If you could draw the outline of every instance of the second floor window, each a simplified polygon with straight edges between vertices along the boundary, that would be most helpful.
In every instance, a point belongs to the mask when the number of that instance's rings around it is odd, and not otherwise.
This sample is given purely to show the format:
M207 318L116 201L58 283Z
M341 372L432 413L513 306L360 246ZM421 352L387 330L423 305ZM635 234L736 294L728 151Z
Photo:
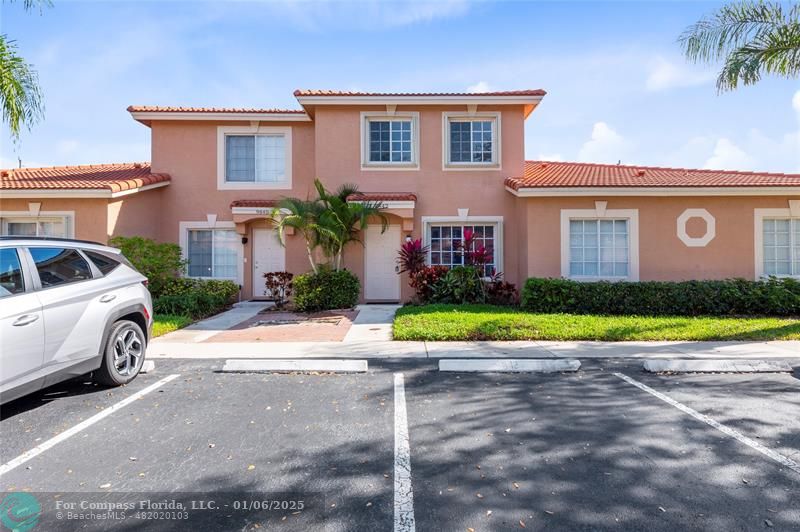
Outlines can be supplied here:
M369 120L369 163L412 163L412 120Z
M445 166L458 167L481 166L499 167L499 113L487 113L480 116L453 116L445 113Z
M286 163L285 158L286 148L284 135L225 135L225 181L236 183L280 183L286 181Z

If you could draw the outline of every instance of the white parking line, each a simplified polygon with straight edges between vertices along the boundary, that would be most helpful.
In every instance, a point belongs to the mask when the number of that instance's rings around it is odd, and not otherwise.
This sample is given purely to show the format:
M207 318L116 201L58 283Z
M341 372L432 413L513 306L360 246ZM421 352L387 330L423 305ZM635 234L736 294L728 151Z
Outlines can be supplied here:
M369 369L367 360L338 359L334 360L328 359L229 359L221 371L237 373L246 372L360 372L365 372Z
M395 431L394 448L394 532L415 532L415 527L411 473L410 449L404 384L404 375L400 373L394 373L394 427Z
M678 402L666 395L653 389L642 383L628 376L621 373L615 372L614 375L689 415L703 422L746 445L799 474L800 474L800 464L772 450L749 438L737 431L727 426L722 424L707 416L698 412L691 408Z
M87 419L39 445L27 451L6 463L0 466L0 477L4 474L53 447L59 443L78 433L122 408L180 376L179 374L172 374L141 390L135 393L123 400Z

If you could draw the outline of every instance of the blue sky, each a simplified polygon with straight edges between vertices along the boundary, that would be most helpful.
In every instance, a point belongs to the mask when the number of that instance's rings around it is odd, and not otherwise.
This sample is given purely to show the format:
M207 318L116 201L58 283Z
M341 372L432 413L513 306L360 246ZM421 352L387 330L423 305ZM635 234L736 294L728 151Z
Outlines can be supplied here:
M563 2L375 1L127 2L87 2L54 0L54 8L25 14L19 2L1 4L0 30L17 41L20 51L38 69L46 103L46 118L13 145L5 128L0 139L0 167L16 166L18 155L26 166L149 160L149 129L131 119L125 109L130 104L281 107L297 108L292 92L295 88L325 88L382 91L447 91L543 88L549 93L526 124L526 158L790 172L800 172L800 80L767 79L756 86L717 96L714 86L715 67L700 68L685 64L674 41L684 28L720 4L695 2Z

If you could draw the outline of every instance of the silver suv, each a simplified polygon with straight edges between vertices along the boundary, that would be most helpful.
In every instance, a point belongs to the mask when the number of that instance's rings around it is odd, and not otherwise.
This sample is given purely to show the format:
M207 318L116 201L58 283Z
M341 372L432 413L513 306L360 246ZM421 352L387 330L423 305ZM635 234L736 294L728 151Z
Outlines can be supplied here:
M97 382L107 385L124 385L136 377L142 366L152 325L152 301L147 286L147 279L138 272L117 249L90 242L63 239L19 237L0 237L0 404L64 380L91 372Z

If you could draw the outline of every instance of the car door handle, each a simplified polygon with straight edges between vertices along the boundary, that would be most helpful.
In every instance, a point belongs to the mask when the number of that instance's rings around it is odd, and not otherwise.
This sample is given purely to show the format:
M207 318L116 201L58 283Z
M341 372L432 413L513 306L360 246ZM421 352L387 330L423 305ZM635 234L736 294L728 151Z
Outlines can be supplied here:
M115 299L117 296L113 294L106 294L101 297L99 301L103 303L106 303L111 301Z
M11 324L14 326L24 326L32 323L39 319L39 316L36 314L28 314L21 316Z

